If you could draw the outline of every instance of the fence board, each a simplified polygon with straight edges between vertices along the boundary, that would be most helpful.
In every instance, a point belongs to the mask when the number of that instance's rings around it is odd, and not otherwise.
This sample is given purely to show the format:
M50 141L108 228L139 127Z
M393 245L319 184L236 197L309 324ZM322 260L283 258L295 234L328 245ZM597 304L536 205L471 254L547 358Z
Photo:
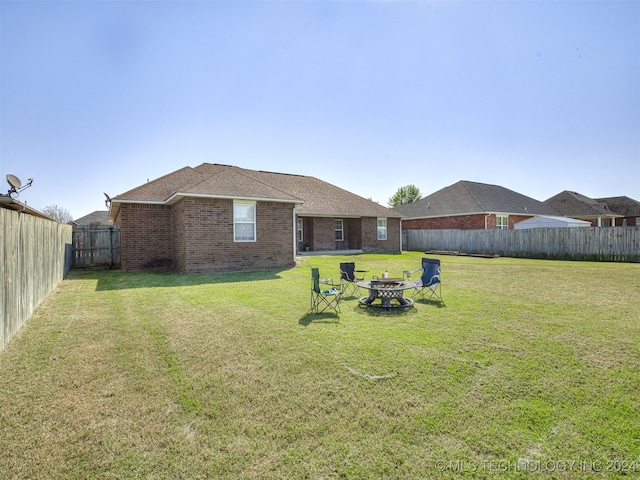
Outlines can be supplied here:
M88 267L105 267L114 268L120 266L120 227L113 225L90 225L88 226L76 226L73 230L73 266L85 268Z
M65 246L71 242L71 226L6 209L0 208L0 290L0 351L4 350L12 337L28 319L39 305L63 278L65 271Z
M403 250L420 251L435 250L459 252L469 254L498 255L512 257L562 259L604 261L640 262L640 226L627 227L577 228L540 228L525 230L403 230Z

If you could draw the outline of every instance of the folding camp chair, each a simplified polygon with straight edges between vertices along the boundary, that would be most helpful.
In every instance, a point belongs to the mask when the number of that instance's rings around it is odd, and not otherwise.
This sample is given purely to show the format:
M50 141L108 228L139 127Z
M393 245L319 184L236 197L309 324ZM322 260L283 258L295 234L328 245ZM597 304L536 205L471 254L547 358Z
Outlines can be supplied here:
M311 308L310 311L317 313L322 313L328 308L332 309L336 314L340 312L339 302L342 295L342 291L339 284L333 284L332 279L320 279L319 270L318 268L312 268Z
M361 270L355 270L355 262L344 262L340 263L341 279L342 290L344 295L350 293L354 296L360 297L360 289L356 283L363 280L367 271ZM356 273L362 274L359 278Z
M440 260L427 258L422 258L422 267L411 271L405 271L404 274L407 279L410 280L411 275L421 271L421 278L414 282L415 287L412 298L418 296L422 299L429 300L435 296L437 298L442 302L440 274Z

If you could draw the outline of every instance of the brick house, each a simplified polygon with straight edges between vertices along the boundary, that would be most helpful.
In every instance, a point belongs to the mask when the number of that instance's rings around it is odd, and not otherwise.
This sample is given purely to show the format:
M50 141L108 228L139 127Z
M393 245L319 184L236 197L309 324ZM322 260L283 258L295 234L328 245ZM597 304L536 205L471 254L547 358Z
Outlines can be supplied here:
M186 274L257 270L275 268L288 268L294 265L296 255L307 248L311 251L401 252L400 215L389 209L313 177L250 170L232 166L205 163L197 167L185 167L112 198L108 220L120 226L122 268L126 270L164 269Z
M625 196L600 198L595 201L604 203L608 208L611 211L622 216L615 219L615 226L640 226L640 202Z
M615 210L609 208L606 202L593 199L579 193L570 191L564 191L544 201L544 203L548 205L557 211L562 215L572 218L591 222L592 226L597 227L607 227L615 225L618 218L622 224L623 215L618 214Z
M515 224L538 215L556 216L559 214L553 208L539 201L500 186L467 181L460 181L410 204L397 206L392 209L403 216L402 230L439 229L513 229Z

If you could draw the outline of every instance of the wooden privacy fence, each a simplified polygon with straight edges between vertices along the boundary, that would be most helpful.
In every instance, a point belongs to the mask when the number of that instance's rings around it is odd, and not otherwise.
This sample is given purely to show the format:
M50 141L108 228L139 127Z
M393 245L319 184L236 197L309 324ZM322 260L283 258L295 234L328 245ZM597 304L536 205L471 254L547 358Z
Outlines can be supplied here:
M0 208L0 308L0 351L4 350L12 337L29 318L37 307L61 281L68 270L69 263L65 256L72 238L72 230L71 226L6 209Z
M423 251L434 250L458 252L469 254L496 255L512 257L604 261L640 262L640 226L630 227L579 228L539 228L524 230L503 230L499 229L485 230L403 230L403 249L409 251Z
M120 266L120 227L113 225L101 225L95 226L91 225L89 226L75 226L73 229L73 267L83 268L92 267L104 267L115 268Z

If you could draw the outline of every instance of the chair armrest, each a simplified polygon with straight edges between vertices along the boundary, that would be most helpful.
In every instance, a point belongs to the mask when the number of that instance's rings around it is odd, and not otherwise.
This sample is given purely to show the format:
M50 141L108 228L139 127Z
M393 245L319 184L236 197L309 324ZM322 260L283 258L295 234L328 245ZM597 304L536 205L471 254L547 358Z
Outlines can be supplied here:
M319 284L324 285L330 286L333 288L339 289L336 287L341 287L341 283L334 283L333 279L331 278L325 278L319 280Z
M357 281L361 281L365 279L366 275L368 272L367 270L354 270L354 277ZM355 275L357 273L362 275L358 276Z
M408 271L404 271L403 274L407 279L409 279L411 275L415 273L423 270L423 267L416 268L418 269Z

